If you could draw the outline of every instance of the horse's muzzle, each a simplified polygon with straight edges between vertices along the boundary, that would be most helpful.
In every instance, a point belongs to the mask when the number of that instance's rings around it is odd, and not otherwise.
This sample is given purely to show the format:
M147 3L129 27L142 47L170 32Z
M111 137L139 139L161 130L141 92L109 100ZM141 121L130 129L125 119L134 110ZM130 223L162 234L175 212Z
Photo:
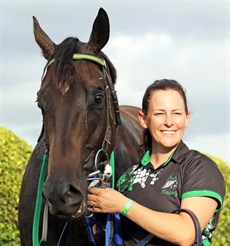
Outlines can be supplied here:
M63 182L52 182L48 180L44 185L43 190L43 194L45 198L47 205L48 203L50 213L54 216L59 216L63 218L63 217L67 219L74 219L82 217L86 212L86 204L84 200L84 196L82 191L72 185L64 185Z

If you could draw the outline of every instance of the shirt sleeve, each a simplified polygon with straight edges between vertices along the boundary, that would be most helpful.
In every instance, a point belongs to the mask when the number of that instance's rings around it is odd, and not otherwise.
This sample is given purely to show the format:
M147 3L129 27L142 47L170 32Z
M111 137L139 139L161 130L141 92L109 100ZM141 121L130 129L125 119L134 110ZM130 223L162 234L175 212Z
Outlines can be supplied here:
M184 168L183 173L184 179L183 177L182 195L182 199L193 197L200 197L202 196L211 197L218 201L218 210L222 206L225 193L225 182L223 176L219 170L215 162L214 162L208 157L196 151L192 150L187 157L188 158L186 161L187 165Z

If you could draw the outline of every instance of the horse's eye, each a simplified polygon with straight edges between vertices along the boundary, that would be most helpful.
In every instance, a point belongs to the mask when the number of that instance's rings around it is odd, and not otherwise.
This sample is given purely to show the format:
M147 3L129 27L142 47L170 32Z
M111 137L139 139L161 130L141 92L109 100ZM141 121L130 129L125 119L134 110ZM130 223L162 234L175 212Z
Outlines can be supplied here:
M97 104L101 104L103 101L104 95L102 93L98 93L95 98L95 103Z

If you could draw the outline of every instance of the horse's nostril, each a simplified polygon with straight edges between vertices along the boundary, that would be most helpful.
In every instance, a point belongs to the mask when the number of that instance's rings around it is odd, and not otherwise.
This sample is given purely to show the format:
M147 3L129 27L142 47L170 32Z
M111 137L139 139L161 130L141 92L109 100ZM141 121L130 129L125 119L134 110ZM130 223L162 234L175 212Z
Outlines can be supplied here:
M65 199L71 198L73 195L73 193L69 191L64 195L64 197L63 201L65 201Z
M80 191L73 186L74 185L69 185L69 192L72 193L78 193Z
M64 196L63 196L65 201L65 199L67 199L72 198L78 194L79 193L81 193L73 186L71 185L70 184L65 192Z
M72 185L67 185L63 191L62 195L60 199L62 202L70 204L76 204L81 202L82 200L82 194L80 190L76 188Z

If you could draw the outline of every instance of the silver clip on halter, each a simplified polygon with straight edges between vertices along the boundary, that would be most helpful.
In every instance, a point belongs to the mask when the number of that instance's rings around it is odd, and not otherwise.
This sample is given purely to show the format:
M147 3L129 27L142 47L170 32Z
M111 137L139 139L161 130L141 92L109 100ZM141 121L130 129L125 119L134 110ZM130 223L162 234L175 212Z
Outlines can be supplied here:
M95 167L96 171L93 172L88 175L87 181L90 181L88 188L89 191L92 187L98 187L105 188L109 186L109 180L112 175L112 168L109 164L109 161L108 156L103 149L99 149L95 157ZM106 160L103 162L98 162L98 158L100 153L105 154ZM93 216L93 214L92 212L88 214L87 213L86 217L89 218ZM104 166L104 168L100 168L103 166ZM99 185L100 183L100 187Z

